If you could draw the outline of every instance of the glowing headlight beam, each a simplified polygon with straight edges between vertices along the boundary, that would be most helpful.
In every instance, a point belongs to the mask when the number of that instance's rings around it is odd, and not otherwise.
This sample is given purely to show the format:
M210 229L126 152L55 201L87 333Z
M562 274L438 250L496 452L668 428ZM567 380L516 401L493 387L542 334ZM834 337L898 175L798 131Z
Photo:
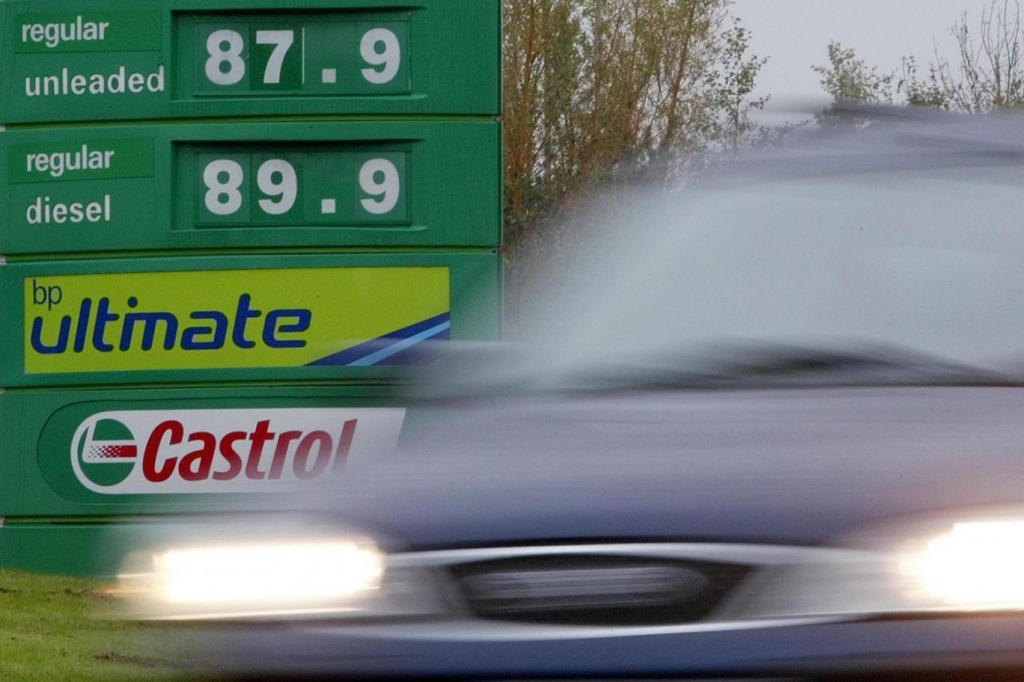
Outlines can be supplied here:
M956 608L979 609L1024 609L1024 522L1017 519L956 523L949 532L932 539L920 553L909 558L904 565L904 572L915 578L919 586L932 596Z
M382 556L374 547L350 541L329 542L289 542L274 544L235 545L170 549L154 558L154 565L162 585L163 598L169 604L217 604L320 600L348 597L379 587L384 565Z

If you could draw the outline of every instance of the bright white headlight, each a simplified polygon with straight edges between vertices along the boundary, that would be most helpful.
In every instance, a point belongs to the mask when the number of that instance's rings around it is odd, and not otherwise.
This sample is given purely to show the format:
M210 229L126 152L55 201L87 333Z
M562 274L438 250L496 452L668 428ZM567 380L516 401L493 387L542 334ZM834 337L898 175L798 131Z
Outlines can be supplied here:
M317 601L327 601L371 591L379 587L384 567L382 556L371 544L348 541L318 541L216 546L170 549L154 558L154 566L164 598L169 604L202 604L210 606L257 608L262 604L268 607Z
M923 550L907 558L903 565L905 575L913 579L926 598L930 596L940 605L944 604L956 609L1024 609L1024 520L989 520L957 523L947 532L937 536L927 542Z
M243 524L171 529L163 542L149 541L160 547L134 553L125 562L118 583L124 599L123 616L140 619L177 620L403 617L435 614L443 610L443 599L431 571L389 566L390 559L366 535L308 531L295 523L266 524L259 529Z
M1024 610L1024 514L965 515L962 520L926 518L892 527L874 529L849 539L849 547L812 549L799 562L767 570L737 597L728 616L748 619L803 618L846 619L893 615Z

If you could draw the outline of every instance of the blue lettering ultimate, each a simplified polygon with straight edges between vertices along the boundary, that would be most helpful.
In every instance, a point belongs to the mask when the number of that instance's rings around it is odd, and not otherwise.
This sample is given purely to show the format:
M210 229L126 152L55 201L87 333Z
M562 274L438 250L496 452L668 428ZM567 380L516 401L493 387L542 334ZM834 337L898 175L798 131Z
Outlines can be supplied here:
M45 355L63 354L69 351L80 353L90 348L103 353L136 349L147 352L157 348L170 351L177 347L187 351L219 350L229 343L240 349L252 349L258 345L253 339L261 339L266 348L302 348L307 341L298 336L312 325L312 310L299 308L262 311L252 306L251 296L247 293L240 296L232 314L208 310L191 312L188 320L181 320L171 312L139 310L141 302L134 296L128 298L125 309L115 313L107 296L94 301L90 298L82 299L76 316L62 315L56 330L44 329L46 322L42 316L36 316L32 322L30 338L31 348L37 353Z

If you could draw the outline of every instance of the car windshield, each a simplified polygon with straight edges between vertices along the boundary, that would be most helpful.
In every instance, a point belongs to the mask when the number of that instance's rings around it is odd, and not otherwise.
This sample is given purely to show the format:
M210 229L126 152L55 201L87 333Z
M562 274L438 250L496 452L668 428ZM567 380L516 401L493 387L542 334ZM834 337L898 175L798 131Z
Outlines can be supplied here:
M908 124L844 135L838 142L821 132L795 142L783 151L742 164L726 179L680 192L646 191L599 202L593 221L603 223L599 238L561 267L562 283L524 323L521 336L544 348L543 372L575 377L694 384L798 377L820 383L993 383L1018 381L1024 367L1024 153L1021 119L1003 121Z

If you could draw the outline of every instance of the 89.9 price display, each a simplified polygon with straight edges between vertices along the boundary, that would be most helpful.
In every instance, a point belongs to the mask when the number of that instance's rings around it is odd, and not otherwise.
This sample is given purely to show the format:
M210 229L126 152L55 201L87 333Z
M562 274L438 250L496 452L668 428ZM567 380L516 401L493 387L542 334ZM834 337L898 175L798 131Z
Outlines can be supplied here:
M227 150L223 153L204 151L194 152L196 226L262 225L400 225L409 223L408 181L409 164L407 152L394 150L356 151L342 149L322 150L303 150L260 151L247 153Z
M291 18L211 19L197 21L194 30L193 56L196 70L196 92L201 95L276 94L339 95L368 94L395 95L410 92L410 53L408 21L399 20L403 13L392 13L373 20L373 16L355 15L360 18L299 16Z

